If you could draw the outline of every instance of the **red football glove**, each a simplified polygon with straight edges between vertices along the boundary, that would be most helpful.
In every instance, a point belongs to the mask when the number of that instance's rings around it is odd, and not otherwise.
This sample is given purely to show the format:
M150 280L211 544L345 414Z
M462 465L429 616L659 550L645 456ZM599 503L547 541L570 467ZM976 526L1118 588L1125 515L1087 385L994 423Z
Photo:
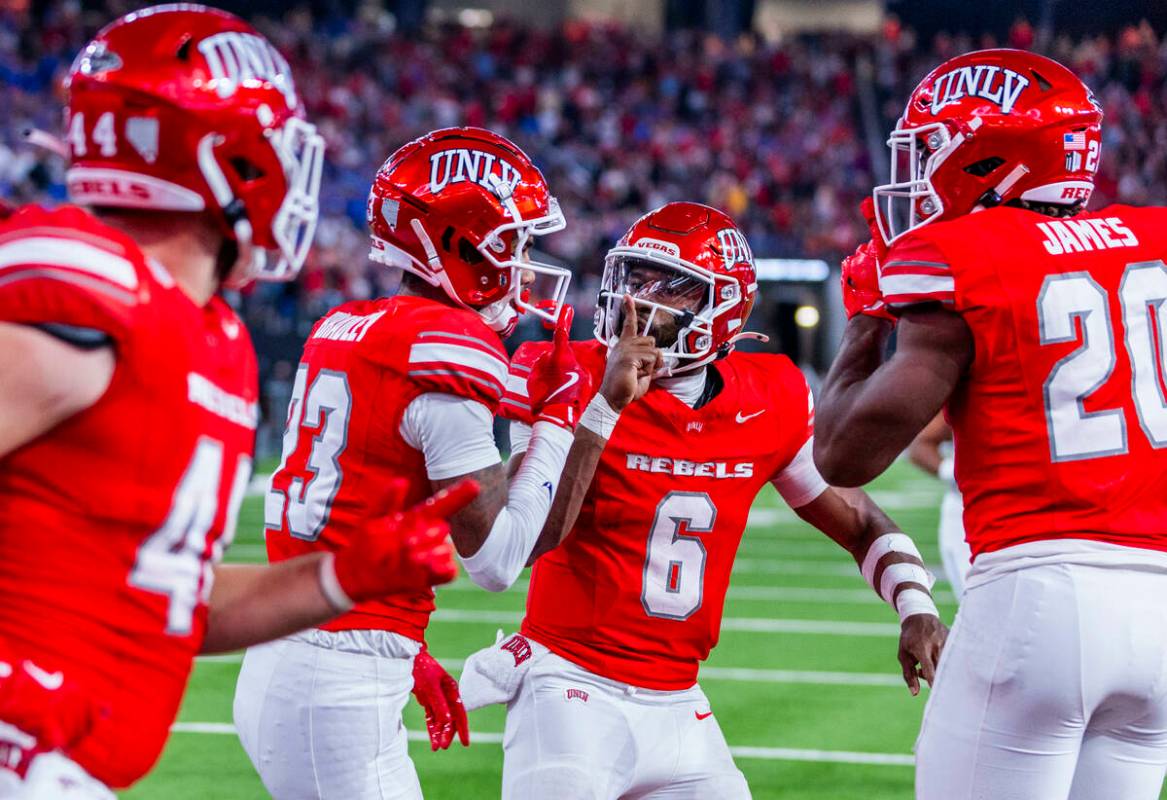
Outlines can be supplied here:
M569 338L574 311L570 306L563 306L555 329L552 349L533 364L527 383L532 413L536 421L548 421L560 427L574 431L578 423L583 405L590 396L591 376L580 366L570 345Z
M453 548L448 538L449 530L447 519L474 499L480 491L475 480L465 480L441 491L405 512L398 511L405 488L404 482L396 482L387 492L385 511L374 512L369 522L354 533L345 547L335 552L333 565L339 588L354 603L403 592L418 591L451 581L458 575Z
M868 227L875 254L881 264L885 261L887 253L887 247L877 222L875 202L869 195L860 202L859 210Z
M423 648L414 661L413 673L414 683L413 694L425 712L426 725L431 744L432 751L449 748L455 733L464 747L469 747L469 732L467 715L462 702L457 681Z
M862 314L890 320L894 322L896 318L887 310L879 285L879 264L875 245L870 241L859 246L854 253L842 261L841 283L843 304L849 320L858 314Z
M66 679L62 672L49 672L28 661L4 652L0 657L0 722L7 723L36 741L31 748L6 736L0 737L0 750L4 751L5 766L22 775L33 758L44 751L65 750L77 744L87 736L101 717L108 715L108 709L88 698L76 684Z
M879 272L880 264L886 255L886 248L876 221L874 202L869 196L860 203L860 210L871 233L872 239L859 246L852 255L843 260L841 278L843 304L849 320L859 313L895 322L896 318L887 310L879 285Z

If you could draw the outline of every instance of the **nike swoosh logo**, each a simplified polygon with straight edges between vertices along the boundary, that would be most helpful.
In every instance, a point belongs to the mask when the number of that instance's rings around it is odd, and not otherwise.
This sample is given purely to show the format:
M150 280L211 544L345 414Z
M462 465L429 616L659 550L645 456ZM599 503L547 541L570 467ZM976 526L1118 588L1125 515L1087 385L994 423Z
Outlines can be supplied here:
M545 402L549 402L553 398L560 393L567 390L579 381L579 374L574 372L568 374L567 379L563 385L562 385L549 395L547 397Z
M739 411L736 416L736 422L740 424L761 415L761 414L765 413L765 409L763 409L748 415L745 415Z
M26 661L22 664L26 672L47 690L52 691L59 690L63 685L64 676L62 672L49 673L31 662Z
M713 712L711 711L704 713L699 712L695 711L695 716L697 720L703 720L711 716L712 716Z

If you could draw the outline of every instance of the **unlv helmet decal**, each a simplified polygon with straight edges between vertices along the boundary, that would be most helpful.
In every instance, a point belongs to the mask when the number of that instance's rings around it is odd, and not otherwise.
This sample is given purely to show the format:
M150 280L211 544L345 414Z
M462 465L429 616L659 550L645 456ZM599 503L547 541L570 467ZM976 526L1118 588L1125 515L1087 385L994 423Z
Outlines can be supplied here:
M371 260L408 271L443 291L455 304L475 310L493 330L505 335L515 328L518 313L531 312L549 322L556 321L565 299L571 272L563 268L531 260L527 251L537 237L564 229L565 220L542 175L522 150L502 136L475 127L437 130L402 147L387 159L373 183L366 212L372 239ZM532 298L522 285L525 272L548 284L541 298Z
M67 77L66 146L70 164L66 180L71 201L86 205L188 212L212 211L227 237L239 244L240 257L228 280L238 284L251 279L288 280L295 276L305 261L316 229L324 140L305 119L287 61L248 24L227 12L192 4L160 5L131 13L104 28L78 55Z
M1014 200L1072 206L1085 204L1092 192L1100 155L1102 110L1088 87L1068 69L1047 57L1019 50L999 49L973 52L952 59L933 70L915 89L887 143L892 153L890 182L874 189L879 229L887 244L913 228Z

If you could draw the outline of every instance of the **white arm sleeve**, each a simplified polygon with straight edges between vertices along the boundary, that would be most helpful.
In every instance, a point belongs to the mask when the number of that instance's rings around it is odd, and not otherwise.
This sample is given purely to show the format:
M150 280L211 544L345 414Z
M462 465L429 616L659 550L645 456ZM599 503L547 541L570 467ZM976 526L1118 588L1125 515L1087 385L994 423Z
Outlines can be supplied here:
M790 507L796 509L806 505L816 499L829 487L815 466L813 458L813 447L814 439L813 434L784 469L771 479L772 483Z
M443 480L475 472L500 463L501 459L493 435L493 418L488 408L481 403L467 398L441 393L427 393L418 396L407 406L398 430L406 443L423 453L429 480Z
M467 574L479 586L490 591L503 591L512 585L524 568L547 519L574 435L569 431L548 422L536 422L531 431L530 440L521 464L509 485L507 504L499 512L486 540L475 554L461 559Z
M509 426L510 452L512 457L524 453L528 448L532 433L532 429L530 425L516 420L512 420Z

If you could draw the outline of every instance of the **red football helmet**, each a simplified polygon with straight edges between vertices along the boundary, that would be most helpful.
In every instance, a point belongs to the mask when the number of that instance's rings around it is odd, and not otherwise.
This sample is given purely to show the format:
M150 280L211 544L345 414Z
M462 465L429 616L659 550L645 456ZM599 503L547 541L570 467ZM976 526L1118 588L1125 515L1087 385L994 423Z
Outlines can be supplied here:
M930 73L913 92L903 114L887 143L892 151L890 183L874 188L879 228L886 244L915 227L1017 199L1049 204L1084 205L1092 192L1100 153L1102 112L1090 89L1068 69L1047 57L1019 50L997 49L971 52L945 62Z
M66 180L71 201L95 206L195 212L211 209L222 223L224 234L238 243L240 257L229 278L235 284L254 278L285 280L293 278L305 261L316 228L324 141L304 118L288 64L272 45L243 20L220 10L184 3L158 6L131 13L104 28L78 55L67 77L66 142L71 161Z
M529 260L526 251L536 237L564 229L565 220L541 173L520 148L502 136L478 128L452 128L434 131L400 148L386 160L374 180L366 210L372 238L371 260L414 273L433 286L441 287L454 303L477 311L492 329L506 336L517 322L517 314L528 311L554 323L565 300L570 274L566 269ZM523 270L549 281L542 299L533 300L522 285Z
M631 295L636 305L648 311L641 333L648 336L655 320L661 312L672 315L678 321L675 342L660 342L666 361L662 376L690 371L729 354L740 338L765 338L742 330L756 299L758 286L752 252L743 233L727 215L711 207L693 202L672 202L640 218L607 254L596 312L595 337L613 347L618 339L622 321L621 301L625 294Z

